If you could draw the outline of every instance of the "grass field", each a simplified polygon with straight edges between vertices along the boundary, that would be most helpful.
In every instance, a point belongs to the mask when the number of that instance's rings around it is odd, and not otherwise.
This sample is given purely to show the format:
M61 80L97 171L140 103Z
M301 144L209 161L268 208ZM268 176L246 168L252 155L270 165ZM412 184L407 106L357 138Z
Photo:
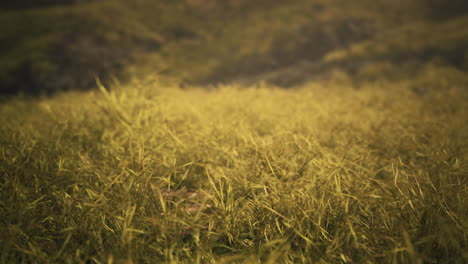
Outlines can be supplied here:
M2 263L466 263L468 259L467 241L468 175L468 96L465 87L453 86L421 92L410 89L407 83L370 83L354 88L345 82L310 83L288 90L260 85L249 87L190 88L183 90L168 82L148 80L112 87L111 92L101 87L101 91L69 92L42 99L13 98L0 104L0 258Z
M423 0L405 1L383 0L282 0L189 0L185 1L109 0L104 1L75 1L71 4L47 5L30 1L19 4L9 0L9 8L0 7L0 211L0 263L342 263L468 263L468 5L462 0Z

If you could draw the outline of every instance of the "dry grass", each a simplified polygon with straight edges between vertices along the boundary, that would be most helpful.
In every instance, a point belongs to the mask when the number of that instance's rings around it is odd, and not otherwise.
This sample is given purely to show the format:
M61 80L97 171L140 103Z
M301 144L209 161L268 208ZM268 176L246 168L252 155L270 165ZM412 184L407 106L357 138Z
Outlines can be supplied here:
M15 99L0 105L0 237L1 263L321 263L467 263L467 234L468 114L467 91L456 88L417 94L399 85L384 84L378 87L370 85L357 90L329 83L327 87L311 83L292 91L259 86L247 88L227 87L212 90L192 89L184 91L158 82L145 82L116 88L111 92L68 93L40 100Z

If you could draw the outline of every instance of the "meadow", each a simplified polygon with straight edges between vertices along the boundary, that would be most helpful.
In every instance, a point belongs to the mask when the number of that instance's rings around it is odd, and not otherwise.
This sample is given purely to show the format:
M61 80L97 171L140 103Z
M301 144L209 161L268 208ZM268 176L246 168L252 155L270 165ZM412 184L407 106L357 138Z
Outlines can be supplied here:
M0 8L0 184L0 263L327 263L468 263L468 6L464 0L421 0L405 1L383 0L255 0L205 0L159 1L154 0L58 1L13 1Z
M468 153L468 95L464 86L448 85L442 89L428 89L423 93L411 88L410 83L370 82L357 87L339 79L326 82L311 82L286 90L262 83L248 87L230 85L214 87L178 87L177 83L155 78L147 78L86 92L68 92L49 97L31 99L16 97L0 103L0 239L2 263L467 263Z

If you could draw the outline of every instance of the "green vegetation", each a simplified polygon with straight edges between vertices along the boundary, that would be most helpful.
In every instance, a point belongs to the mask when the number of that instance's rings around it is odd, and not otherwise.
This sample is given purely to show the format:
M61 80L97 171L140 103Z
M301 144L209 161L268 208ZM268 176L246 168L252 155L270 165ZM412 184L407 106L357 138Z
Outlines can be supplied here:
M54 97L32 100L19 98L0 106L0 166L1 170L0 231L1 259L3 263L55 262L60 263L278 263L467 263L468 155L468 95L464 88L455 85L423 94L415 93L404 83L369 84L356 90L338 81L325 83L310 83L293 90L259 86L247 88L228 86L210 90L196 88L184 90L159 81L136 82L107 91L69 92Z

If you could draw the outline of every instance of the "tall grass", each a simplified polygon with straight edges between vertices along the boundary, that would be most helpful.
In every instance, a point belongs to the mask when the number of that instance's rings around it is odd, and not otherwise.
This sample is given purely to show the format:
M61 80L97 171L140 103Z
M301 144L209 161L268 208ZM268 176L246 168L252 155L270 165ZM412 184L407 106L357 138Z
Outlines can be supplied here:
M400 85L368 85L357 90L335 84L308 84L295 90L283 90L272 87L224 87L208 90L194 88L185 90L155 81L134 83L125 87L82 93L69 93L39 100L16 99L0 104L0 239L2 263L361 263L463 263L467 262L468 155L467 92L455 87L441 91L434 90L420 95Z

